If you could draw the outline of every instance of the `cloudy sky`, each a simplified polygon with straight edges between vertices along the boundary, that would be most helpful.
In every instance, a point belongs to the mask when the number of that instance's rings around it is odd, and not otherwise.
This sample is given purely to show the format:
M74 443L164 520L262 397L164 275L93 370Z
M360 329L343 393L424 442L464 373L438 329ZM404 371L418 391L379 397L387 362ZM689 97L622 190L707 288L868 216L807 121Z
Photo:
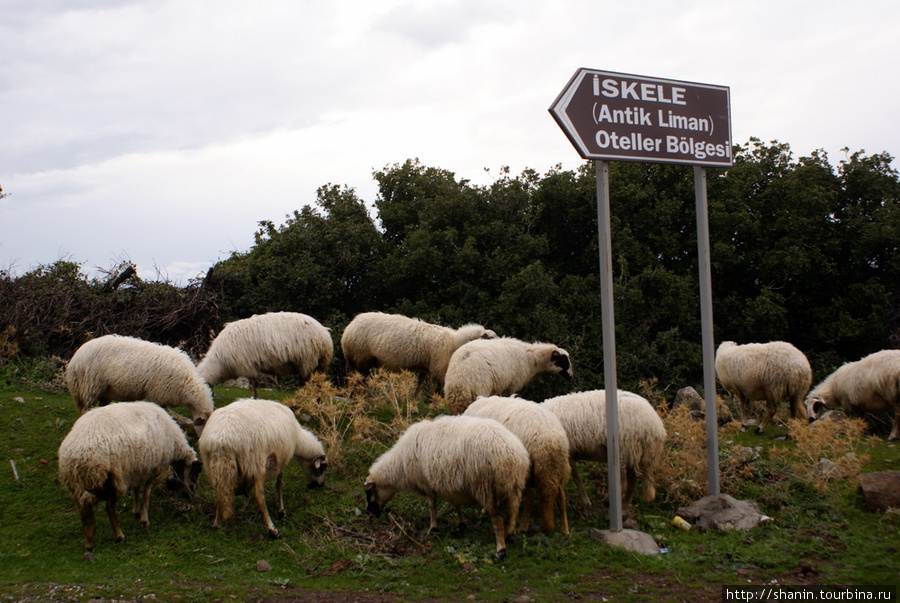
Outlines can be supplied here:
M797 157L824 148L834 166L845 156L841 149L900 155L900 71L896 66L900 44L900 5L895 0L852 2L830 0L684 1L528 0L269 0L249 2L237 0L3 0L0 22L0 187L10 196L0 201L0 268L17 274L60 259L78 261L89 271L132 260L144 278L164 277L182 285L234 251L249 250L259 220L283 223L287 214L314 200L317 187L328 183L348 185L370 204L378 193L371 173L411 157L482 185L506 165L516 174L529 167L543 173L558 164L574 169L582 161L547 110L578 67L730 86L734 142L742 144L752 137L789 143Z

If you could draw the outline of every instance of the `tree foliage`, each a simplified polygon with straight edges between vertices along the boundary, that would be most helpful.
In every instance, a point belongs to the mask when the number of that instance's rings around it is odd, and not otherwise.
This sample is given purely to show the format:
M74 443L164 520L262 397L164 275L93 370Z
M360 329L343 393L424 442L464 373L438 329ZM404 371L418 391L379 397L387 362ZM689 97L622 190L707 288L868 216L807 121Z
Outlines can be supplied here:
M502 334L533 341L551 341L568 349L575 364L576 388L602 387L603 360L595 173L590 162L571 172L555 166L542 175L530 169L515 177L504 167L490 185L475 185L447 170L409 160L374 172L380 192L370 207L349 188L330 184L319 188L315 203L293 212L282 225L261 221L251 250L234 254L212 267L201 285L216 299L222 322L272 310L307 312L331 328L336 342L354 314L372 310L396 312L451 326L477 321ZM707 170L715 339L742 343L780 339L794 343L809 356L818 378L842 363L883 348L900 347L900 208L900 181L889 154L851 153L834 167L821 150L795 160L788 144L753 139L734 149L734 167ZM667 390L702 382L696 214L693 175L690 167L624 162L610 164L610 197L618 375L622 387L632 388L653 377ZM45 280L61 279L77 289L79 278L62 265L20 278L36 288ZM546 375L523 394L537 398L560 388Z

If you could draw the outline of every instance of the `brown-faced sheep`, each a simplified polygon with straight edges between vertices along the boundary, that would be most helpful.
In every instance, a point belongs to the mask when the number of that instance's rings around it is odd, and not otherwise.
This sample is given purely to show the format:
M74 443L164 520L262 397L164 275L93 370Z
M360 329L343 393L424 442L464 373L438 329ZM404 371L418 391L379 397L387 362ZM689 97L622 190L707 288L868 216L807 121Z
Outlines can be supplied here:
M477 398L466 410L464 415L496 419L521 440L529 454L532 465L529 481L529 487L526 491L522 517L519 523L519 531L526 531L530 524L531 504L536 490L541 517L541 525L544 532L549 534L555 530L554 510L558 508L560 519L560 533L569 534L566 504L565 487L571 474L568 436L559 419L551 412L537 403L520 398L492 396Z
M198 435L202 433L203 425L214 409L212 393L188 355L179 349L130 337L115 335L105 335L89 341L79 347L67 365L65 378L68 389L79 411L84 412L95 404L103 406L112 401L151 401L165 407L183 406L189 409Z
M667 434L663 422L648 400L634 393L620 390L618 397L618 414L620 465L623 487L623 507L627 508L631 503L635 489L638 474L642 474L643 486L643 499L648 502L655 498L655 468L664 457ZM543 402L543 406L557 416L568 434L573 478L578 489L583 504L587 507L591 504L579 475L576 464L579 460L607 462L607 435L605 390L593 390L554 397Z
M344 357L351 370L366 372L378 366L393 371L408 370L418 374L417 394L421 389L428 374L442 385L451 355L462 345L473 340L496 338L496 334L480 325L470 324L454 329L399 315L376 312L365 312L357 315L346 327L341 338L341 346Z
M214 412L198 442L200 455L216 495L216 515L212 525L215 529L233 516L233 499L235 493L253 495L264 521L269 537L276 538L280 535L271 519L266 505L264 487L267 480L276 479L277 511L280 517L285 517L283 494L283 471L293 458L301 464L309 480L309 487L321 485L327 465L325 453L322 445L315 436L300 425L290 408L277 401L254 399L240 399Z
M461 504L479 504L491 518L496 544L495 558L502 559L506 557L506 536L515 532L517 516L531 464L528 453L519 439L497 421L471 416L442 416L432 420L424 420L410 426L400 437L393 447L379 457L372 465L365 483L367 511L378 517L384 506L400 491L412 492L428 498L431 531L437 530L437 499L443 499L455 506L462 526Z
M828 376L810 392L805 401L810 420L814 420L827 408L841 407L849 415L862 415L868 413L893 412L893 426L888 440L900 440L900 350L883 350L869 355L857 361L844 364Z
M812 375L809 363L804 354L790 343L779 341L739 345L732 341L725 341L718 347L715 358L715 374L723 388L737 401L742 430L746 430L746 405L755 400L766 400L767 406L766 415L756 431L761 434L772 420L779 401L787 399L792 417L799 415L805 419L807 414L803 401L811 385Z
M568 352L554 344L546 343L529 343L513 338L503 337L498 339L472 341L459 348L450 359L444 385L444 394L451 412L455 414L461 413L478 397L502 394L511 395L518 392L540 371L552 371L568 379L572 379L573 371Z
M83 529L85 555L87 559L94 549L95 529L94 506L104 499L115 540L123 543L125 537L119 526L115 507L119 499L131 489L134 493L133 513L145 528L149 525L148 509L150 489L156 478L171 467L175 476L175 483L192 490L200 469L196 454L175 420L156 404L144 401L114 404L89 411L79 417L59 447L59 465L58 476L60 483L71 491L80 511Z

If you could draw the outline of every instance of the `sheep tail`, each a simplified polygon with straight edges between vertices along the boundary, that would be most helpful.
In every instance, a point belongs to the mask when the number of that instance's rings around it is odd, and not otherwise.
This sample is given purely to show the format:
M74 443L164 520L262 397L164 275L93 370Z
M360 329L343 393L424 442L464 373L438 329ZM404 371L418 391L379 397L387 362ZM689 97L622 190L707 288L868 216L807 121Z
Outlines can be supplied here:
M233 505L234 492L238 483L238 468L236 459L231 455L213 457L206 469L216 494L217 517L222 521L226 521L233 517L234 512Z

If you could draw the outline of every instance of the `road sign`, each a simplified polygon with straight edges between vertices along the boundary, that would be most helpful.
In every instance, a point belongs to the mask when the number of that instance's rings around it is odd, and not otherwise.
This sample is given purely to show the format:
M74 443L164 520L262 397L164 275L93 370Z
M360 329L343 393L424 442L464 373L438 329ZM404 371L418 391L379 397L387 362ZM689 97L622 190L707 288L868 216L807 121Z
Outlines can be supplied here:
M729 166L733 165L730 114L730 93L727 87L632 75L582 68L577 71L549 109L551 113L583 158L590 159L632 161L708 166Z

